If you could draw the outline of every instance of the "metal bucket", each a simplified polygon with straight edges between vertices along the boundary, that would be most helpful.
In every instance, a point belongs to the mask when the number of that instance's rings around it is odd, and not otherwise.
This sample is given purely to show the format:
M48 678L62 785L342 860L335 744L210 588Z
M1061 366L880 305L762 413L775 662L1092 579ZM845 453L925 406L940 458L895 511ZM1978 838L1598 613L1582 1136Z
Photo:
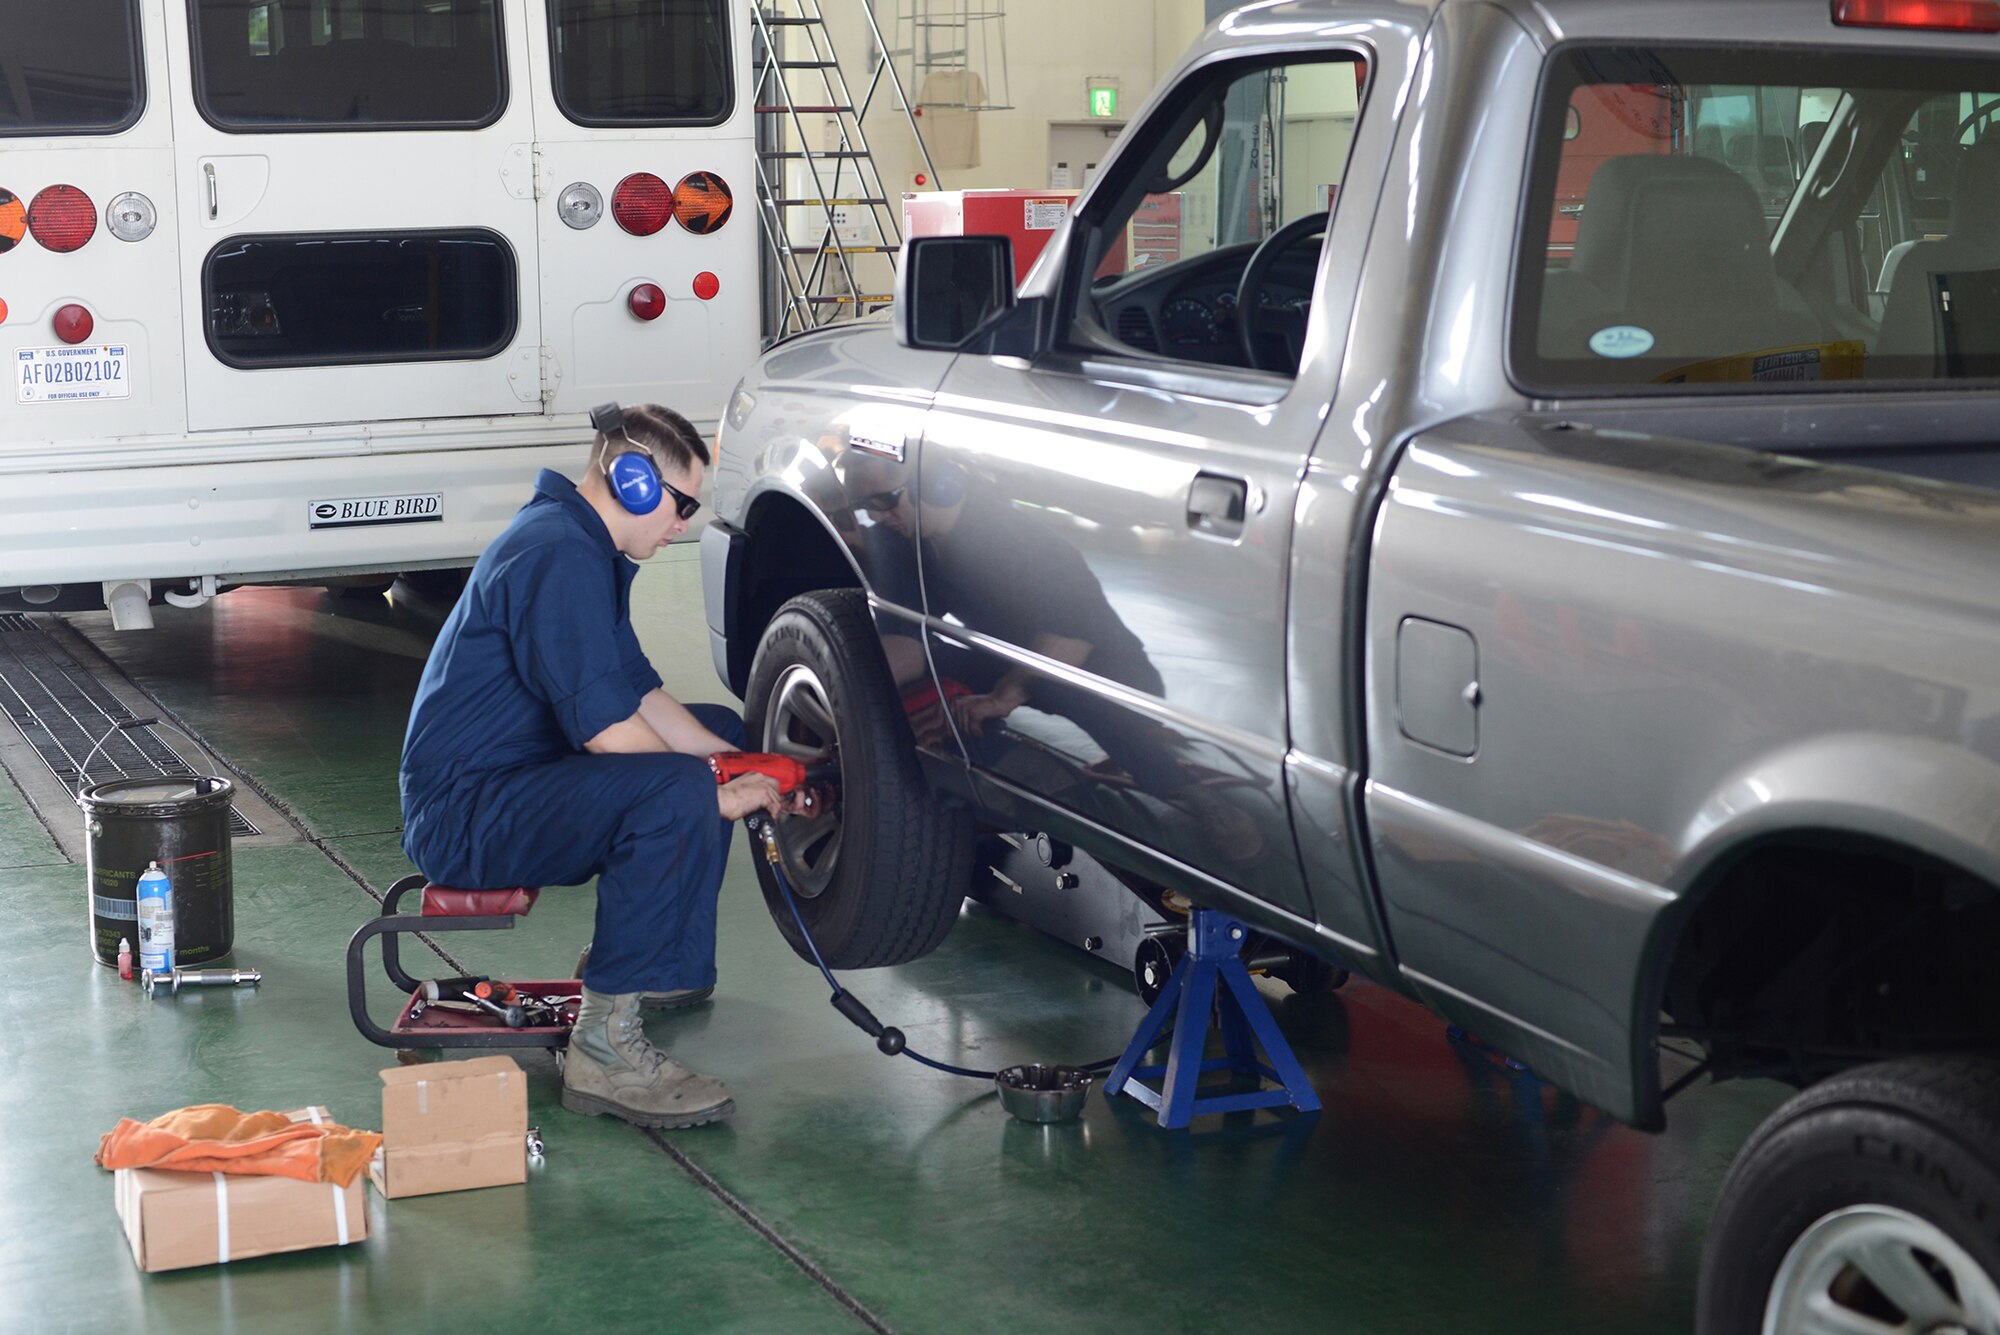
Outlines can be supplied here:
M1034 1063L1008 1067L996 1072L995 1082L1003 1107L1018 1120L1030 1123L1052 1123L1072 1120L1080 1115L1093 1081L1093 1073L1086 1068L1066 1065Z
M175 926L175 963L193 966L225 958L233 947L233 886L229 818L234 788L230 779L207 777L140 777L114 780L86 787L76 798L85 815L92 946L97 962L115 967L121 937L138 953L136 885L149 862L157 862L172 884Z

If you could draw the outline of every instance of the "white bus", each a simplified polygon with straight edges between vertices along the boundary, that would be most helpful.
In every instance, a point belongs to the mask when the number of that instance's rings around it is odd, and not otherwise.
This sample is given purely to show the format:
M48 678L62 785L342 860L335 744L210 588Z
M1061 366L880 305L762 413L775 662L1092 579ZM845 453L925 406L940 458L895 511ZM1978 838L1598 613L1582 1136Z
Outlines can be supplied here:
M194 604L236 583L328 581L468 565L523 501L539 466L575 469L593 403L664 401L708 429L759 338L748 7L734 0L0 0L0 349L12 382L0 395L0 610L110 606L120 626L150 624L149 603Z

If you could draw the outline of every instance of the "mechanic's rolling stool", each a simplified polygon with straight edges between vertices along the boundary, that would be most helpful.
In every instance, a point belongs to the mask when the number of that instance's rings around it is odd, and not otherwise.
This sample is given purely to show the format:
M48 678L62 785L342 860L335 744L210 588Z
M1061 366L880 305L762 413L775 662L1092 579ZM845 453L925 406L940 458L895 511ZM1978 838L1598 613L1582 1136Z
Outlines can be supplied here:
M418 981L403 970L399 955L399 935L415 932L512 930L516 919L529 913L539 892L533 888L469 891L431 885L420 874L399 880L386 894L380 915L358 928L347 949L346 965L350 1011L358 1030L373 1042L397 1049L546 1047L561 1050L566 1046L582 995L579 980L500 982L470 978ZM366 942L381 937L384 969L391 983L407 997L400 1015L387 1030L368 1015L363 960ZM398 911L405 894L422 891L417 913ZM488 999L475 999L477 983L488 983Z
M1244 924L1220 912L1196 907L1189 918L1188 948L1105 1082L1106 1097L1122 1092L1155 1109L1161 1128L1184 1129L1193 1117L1288 1105L1303 1113L1318 1113L1322 1105L1239 956L1249 932ZM1261 1080L1258 1090L1198 1096L1201 1075L1223 1069ZM1175 1022L1165 1066L1138 1067L1137 1063L1157 1042L1170 1020ZM1226 1056L1203 1059L1211 1014L1218 1011ZM1138 1078L1163 1076L1165 1082L1157 1092ZM1255 1046L1261 1046L1269 1063L1258 1061ZM1277 1082L1278 1088L1262 1088L1263 1079Z

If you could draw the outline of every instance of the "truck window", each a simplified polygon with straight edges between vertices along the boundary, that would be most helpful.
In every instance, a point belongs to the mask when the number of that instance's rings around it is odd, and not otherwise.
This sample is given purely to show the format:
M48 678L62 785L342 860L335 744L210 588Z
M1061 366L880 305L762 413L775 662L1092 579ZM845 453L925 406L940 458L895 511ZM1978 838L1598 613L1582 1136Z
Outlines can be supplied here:
M555 99L566 117L584 126L630 126L719 123L729 115L733 100L729 74L724 0L551 0L549 7Z
M0 136L117 133L137 121L142 105L136 0L68 0L53 6L45 0L0 0Z
M519 316L515 255L502 236L482 229L354 235L284 235L232 237L211 251L203 269L206 338L218 360L245 369L297 366L479 359L499 353L512 341Z
M224 131L259 132L332 129L475 128L495 121L505 106L500 34L495 0L194 0L191 9L196 104L211 123Z
M2000 109L2000 61L1846 52L1638 49L1562 50L1551 63L1539 116L1508 352L1513 375L1531 393L1603 389L1679 392L1815 386L1829 381L1962 379L2000 377L2000 134L1990 133Z
M1191 93L1179 113L1160 118L1152 145L1133 144L1138 173L1091 231L1093 319L1109 337L1140 352L1172 359L1294 373L1312 296L1323 235L1338 197L1361 106L1366 66L1353 56L1335 54L1318 60L1284 65L1235 66ZM1241 281L1253 256L1276 236L1256 291L1245 293Z

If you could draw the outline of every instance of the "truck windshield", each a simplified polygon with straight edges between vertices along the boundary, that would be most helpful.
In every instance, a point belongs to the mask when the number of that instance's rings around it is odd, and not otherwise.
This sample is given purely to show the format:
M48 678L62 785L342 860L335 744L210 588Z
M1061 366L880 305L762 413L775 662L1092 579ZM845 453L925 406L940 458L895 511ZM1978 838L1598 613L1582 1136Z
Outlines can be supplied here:
M1536 393L1576 389L1803 387L1829 381L1931 381L2000 375L2000 62L1875 53L1586 47L1558 54L1541 105L1510 346L1514 375Z

